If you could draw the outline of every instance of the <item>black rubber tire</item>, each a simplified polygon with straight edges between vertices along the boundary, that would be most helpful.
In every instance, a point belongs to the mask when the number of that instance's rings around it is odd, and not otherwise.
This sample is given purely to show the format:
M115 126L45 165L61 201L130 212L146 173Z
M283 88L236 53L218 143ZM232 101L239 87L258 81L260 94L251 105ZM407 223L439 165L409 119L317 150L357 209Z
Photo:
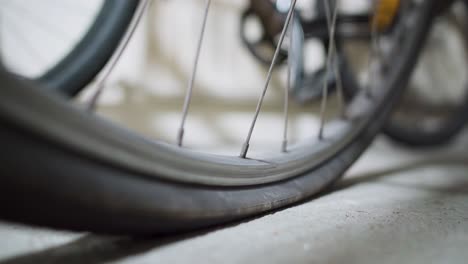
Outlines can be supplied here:
M392 140L399 144L411 147L436 147L448 143L455 138L464 127L468 121L468 116L465 114L468 110L468 95L467 93L463 102L444 123L439 130L425 131L411 127L407 127L392 119L391 114L382 131ZM351 70L349 61L338 40L337 47L341 59L340 68L342 78L345 83L344 90L345 97L350 100L359 89L358 85ZM441 15L452 5L455 0L449 0L451 1L438 2L434 8L434 15L437 16ZM464 1L466 6L468 2Z
M440 128L429 131L403 125L402 125L395 121L390 117L383 131L388 137L398 143L411 147L437 147L441 145L447 144L455 138L465 126L468 122L468 92L466 92L462 101L453 111L447 119L442 122L444 123L438 127ZM454 2L448 1L444 2L440 2L437 8L439 15L442 15L450 6ZM468 10L468 2L463 0L464 5ZM468 35L468 31L465 26L464 33ZM465 91L468 91L468 83L465 86ZM468 42L465 46L467 47Z
M468 122L468 94L466 94L462 105L458 106L442 124L436 129L429 131L402 125L390 118L384 128L384 133L391 139L400 144L410 147L427 148L436 147L447 144L456 138L464 128Z
M87 32L66 57L64 58L37 80L44 87L48 89L62 94L71 97L79 93L87 84L91 82L102 69L113 54L120 41L124 35L136 9L140 1L138 0L105 0L103 5L92 25Z
M0 138L4 155L0 156L0 216L4 219L26 223L57 228L119 234L159 234L185 231L226 222L279 208L312 196L337 180L340 176L360 155L369 145L384 123L385 117L390 111L394 102L398 99L409 77L432 20L431 14L434 0L424 1L418 21L418 26L411 36L409 47L397 61L398 69L388 86L396 88L388 91L385 103L378 105L377 111L372 112L372 117L367 128L339 153L307 173L275 183L252 186L234 187L220 187L201 185L191 185L149 178L90 158L62 145L55 144L53 139L41 136L13 117L14 113L5 113L0 103ZM34 91L34 84L22 82L0 69L0 83L11 90ZM49 100L64 100L52 95L48 95Z

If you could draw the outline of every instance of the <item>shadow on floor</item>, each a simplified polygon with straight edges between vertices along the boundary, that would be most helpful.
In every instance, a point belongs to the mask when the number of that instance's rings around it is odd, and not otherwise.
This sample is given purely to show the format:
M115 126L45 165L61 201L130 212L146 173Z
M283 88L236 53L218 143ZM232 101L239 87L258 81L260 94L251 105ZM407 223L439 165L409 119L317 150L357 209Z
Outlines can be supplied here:
M144 253L148 251L167 246L173 243L200 236L218 229L241 224L255 218L248 218L231 224L182 235L173 236L140 238L122 237L108 237L92 235L86 235L71 242L59 246L55 246L41 251L20 255L4 260L0 261L0 264L56 263L66 263L70 264L79 263L86 263L95 264L118 260ZM401 172L409 171L431 165L447 165L468 166L467 160L459 157L446 157L442 158L430 158L418 162L414 162L383 170L375 171L365 174L353 175L337 183L336 185L320 195L321 196L345 189L361 183L366 183L378 180L395 174ZM466 184L451 186L430 186L422 185L413 186L409 183L401 184L392 182L387 183L409 188L421 188L434 190L440 192L448 192L453 193L462 192L466 194L468 190L468 178Z
M86 263L91 264L100 263L104 263L143 253L161 246L168 245L176 241L181 241L196 235L190 235L161 238L156 239L152 238L109 237L105 237L93 235L86 235L71 242L58 246L53 247L40 251L23 255L16 256L6 260L0 261L1 264L7 264L52 263L60 263L77 264Z
M418 161L414 161L389 168L379 170L357 175L349 175L351 176L341 180L331 187L330 192L333 192L348 188L357 184L370 182L378 180L399 173L411 171L416 169L423 168L429 166L444 166L442 165L451 166L461 166L468 167L468 159L463 157L457 156L445 156L443 157L434 157L428 158ZM437 187L437 191L442 191L441 188ZM425 187L419 185L417 187Z

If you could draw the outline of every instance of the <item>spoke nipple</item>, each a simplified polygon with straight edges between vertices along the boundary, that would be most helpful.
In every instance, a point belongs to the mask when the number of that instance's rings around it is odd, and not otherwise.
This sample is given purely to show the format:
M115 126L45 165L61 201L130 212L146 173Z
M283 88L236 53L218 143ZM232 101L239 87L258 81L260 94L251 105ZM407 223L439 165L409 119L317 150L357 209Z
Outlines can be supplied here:
M281 150L284 154L285 153L287 152L287 140L283 140Z
M177 140L177 144L180 148L182 145L184 133L184 129L182 126L178 131Z
M240 152L240 157L245 159L250 145L248 143L244 143L242 147L241 154Z
M97 104L98 100L100 97L104 88L105 88L103 84L101 83L97 85L96 91L92 96L88 104L88 108L87 106L88 111L93 112L95 111Z
M96 110L96 106L94 105L97 105L93 102L94 103L91 103L88 105L86 110L91 113L94 113Z
M320 141L324 139L323 134L323 128L320 128L318 136L318 138Z

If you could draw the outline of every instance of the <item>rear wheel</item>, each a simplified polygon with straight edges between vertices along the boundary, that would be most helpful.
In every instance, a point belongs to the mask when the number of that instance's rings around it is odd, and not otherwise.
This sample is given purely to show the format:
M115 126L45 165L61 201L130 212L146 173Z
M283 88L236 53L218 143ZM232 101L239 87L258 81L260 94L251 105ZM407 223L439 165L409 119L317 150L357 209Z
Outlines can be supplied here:
M413 78L410 82L408 88L385 127L385 133L396 141L410 146L431 147L447 143L454 139L465 126L468 121L468 80L466 76L466 67L468 63L468 58L466 51L468 46L467 23L467 1L457 1L450 9L446 8L444 13L438 18L432 30L423 53L420 59Z
M88 1L78 1L67 3L63 1L36 1L32 3L28 1L8 1L2 4L2 29L0 33L2 44L1 50L3 63L17 74L36 81L45 88L69 96L73 96L80 92L87 84L91 82L107 63L124 35L138 5L140 1L114 0ZM12 57L8 54L21 54L24 58Z
M466 90L467 80L465 76L466 62L466 46L467 42L466 35L466 1L447 1L438 3L434 10L438 18L431 31L429 41L424 45L424 49L416 67L415 71L402 98L396 105L393 113L388 120L383 130L384 133L396 142L410 146L425 147L432 147L447 143L455 137L463 128L467 122L467 118L465 114L468 109L468 94ZM366 65L366 58L355 60L356 44L346 47L349 43L340 47L341 66L344 82L348 84L346 95L351 97L358 89L362 80L354 79L355 74L344 74L353 70L356 71ZM364 48L358 54L367 54L368 42L361 40L358 36L354 36L355 42ZM380 33L384 39L388 33L397 29L392 27ZM354 23L356 28L359 23Z

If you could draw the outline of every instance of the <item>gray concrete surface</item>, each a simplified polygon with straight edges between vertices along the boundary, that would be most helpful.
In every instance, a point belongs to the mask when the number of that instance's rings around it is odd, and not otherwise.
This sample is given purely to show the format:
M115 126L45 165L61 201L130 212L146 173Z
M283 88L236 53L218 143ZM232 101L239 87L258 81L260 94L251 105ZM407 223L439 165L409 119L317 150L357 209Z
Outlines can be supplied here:
M460 138L454 146L434 151L411 152L393 146L381 138L350 171L334 189L320 196L300 204L259 217L200 232L172 237L142 239L110 237L52 231L7 224L0 225L0 263L220 263L466 263L468 258L468 165L465 140Z

